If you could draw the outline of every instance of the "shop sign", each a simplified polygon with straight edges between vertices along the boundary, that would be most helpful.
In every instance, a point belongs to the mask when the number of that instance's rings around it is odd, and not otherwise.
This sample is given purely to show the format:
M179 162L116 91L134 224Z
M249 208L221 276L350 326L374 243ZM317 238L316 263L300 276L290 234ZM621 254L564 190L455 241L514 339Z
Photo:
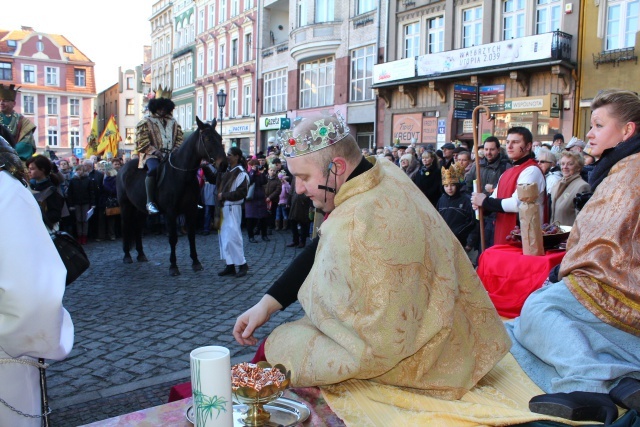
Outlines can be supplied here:
M416 142L421 140L422 118L422 114L419 113L415 114L393 115L393 129L392 138L393 144L399 143L403 145L408 145L412 143L412 139Z
M509 98L505 100L504 111L521 111L525 112L541 111L546 112L553 117L559 117L560 105L560 94L546 94L548 95L516 98Z
M476 69L488 67L493 67L516 63L552 58L552 44L554 33L546 33L538 35L518 38L466 48L419 56L417 60L417 76L423 76L438 75L438 74Z
M415 57L374 65L373 74L373 83L375 84L398 80L415 77Z
M480 96L480 105L488 107L491 112L495 112L504 111L505 107L504 105L505 101L505 85L492 85L490 86L480 86L479 90Z
M454 118L459 119L471 119L473 110L477 105L477 86L455 84L454 87Z
M250 132L250 126L251 125L248 124L244 125L234 125L229 127L229 133L243 133Z
M438 119L437 128L437 142L440 143L444 143L445 141L446 125L446 120L444 119Z
M469 134L467 133L473 133L474 131L473 120L469 119L467 120L463 120L463 127L462 125L463 133Z
M425 144L426 143L434 143L437 141L438 123L438 119L435 117L422 117L422 139L421 143Z
M287 118L284 116L273 116L271 117L261 117L260 122L260 130L279 130L281 127L281 119Z

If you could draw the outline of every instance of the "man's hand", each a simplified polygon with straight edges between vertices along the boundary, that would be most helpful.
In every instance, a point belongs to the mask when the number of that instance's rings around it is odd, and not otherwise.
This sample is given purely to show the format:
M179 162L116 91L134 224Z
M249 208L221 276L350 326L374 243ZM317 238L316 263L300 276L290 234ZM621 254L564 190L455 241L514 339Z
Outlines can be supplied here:
M486 198L487 196L483 193L479 193L473 192L471 197L471 201L473 209L476 210L480 207L481 207L483 202Z
M255 345L258 341L253 335L254 331L268 321L271 315L278 310L282 309L282 305L274 298L267 294L255 305L238 317L233 330L233 335L237 342L242 345Z

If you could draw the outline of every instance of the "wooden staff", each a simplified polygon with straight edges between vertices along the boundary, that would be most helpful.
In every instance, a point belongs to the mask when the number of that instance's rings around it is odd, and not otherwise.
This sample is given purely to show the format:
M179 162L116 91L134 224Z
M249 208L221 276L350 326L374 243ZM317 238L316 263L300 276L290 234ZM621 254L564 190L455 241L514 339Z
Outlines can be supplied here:
M474 138L474 149L476 172L476 193L482 193L483 189L481 181L480 166L480 158L478 154L479 139L478 112L483 109L486 114L490 115L490 111L485 105L479 105L473 109L472 120L474 128L473 136ZM485 248L485 234L484 225L483 210L481 206L478 206L478 214L481 243L481 252L484 252Z

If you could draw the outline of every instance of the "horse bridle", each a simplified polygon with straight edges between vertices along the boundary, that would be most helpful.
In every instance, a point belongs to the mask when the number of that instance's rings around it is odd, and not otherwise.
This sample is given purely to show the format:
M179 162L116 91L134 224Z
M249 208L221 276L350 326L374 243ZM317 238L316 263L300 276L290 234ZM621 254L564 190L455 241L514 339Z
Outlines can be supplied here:
M198 144L202 146L206 154L208 159L207 159L209 163L212 163L213 158L212 157L208 151L206 147L206 145L203 140L204 134L204 132L199 130L199 133ZM194 171L200 169L200 165L194 169L186 169L180 168L176 166L172 163L171 157L173 153L174 150L173 150L169 152L168 161L169 165L173 168L179 171L189 172Z

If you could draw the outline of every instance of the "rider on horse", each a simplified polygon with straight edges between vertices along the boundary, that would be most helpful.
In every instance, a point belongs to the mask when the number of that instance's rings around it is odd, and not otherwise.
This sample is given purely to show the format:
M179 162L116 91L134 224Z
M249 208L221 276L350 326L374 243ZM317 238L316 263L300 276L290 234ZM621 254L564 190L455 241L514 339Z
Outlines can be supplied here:
M160 213L155 202L156 178L156 169L160 161L164 157L164 153L170 152L179 147L183 141L183 131L172 115L175 105L171 99L172 91L159 86L155 93L155 97L149 101L148 107L151 114L140 121L136 128L136 142L139 155L139 169L147 167L147 176L145 182L147 197L146 207L149 214L155 214Z

